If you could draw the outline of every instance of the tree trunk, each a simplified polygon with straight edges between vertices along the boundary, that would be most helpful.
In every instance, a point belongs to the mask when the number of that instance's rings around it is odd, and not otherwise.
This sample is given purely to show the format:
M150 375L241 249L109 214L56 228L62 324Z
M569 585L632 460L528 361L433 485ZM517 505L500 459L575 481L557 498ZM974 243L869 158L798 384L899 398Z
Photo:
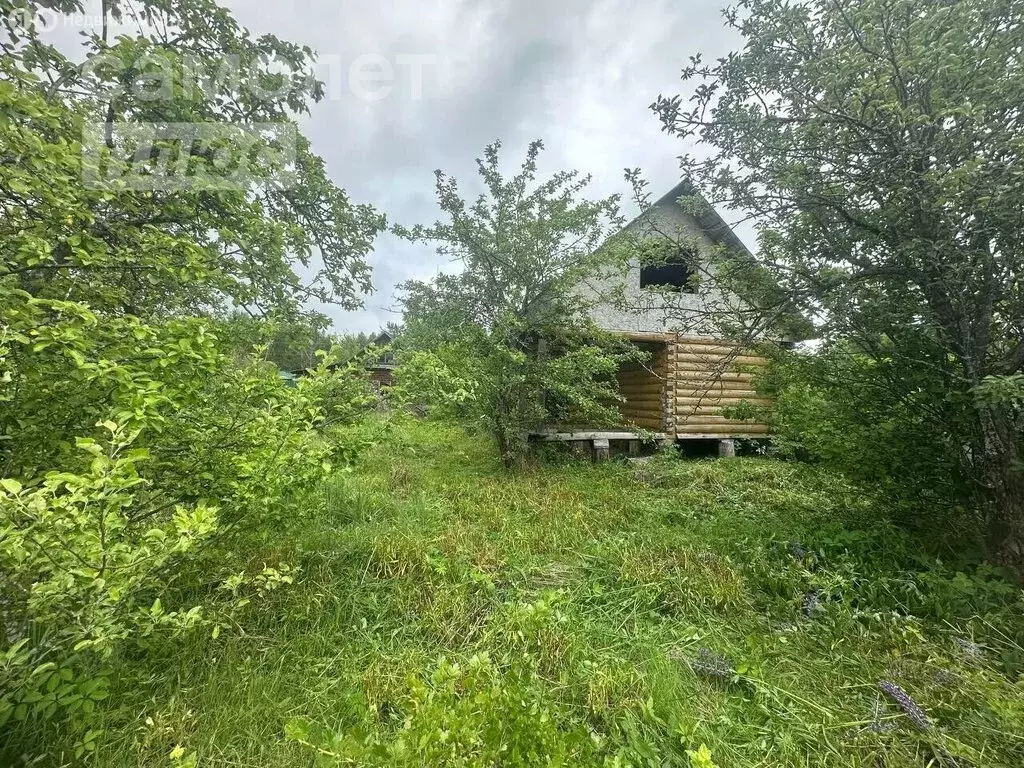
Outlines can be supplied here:
M1014 418L998 405L979 409L981 444L978 458L985 491L988 520L986 539L989 558L995 563L1006 567L1015 573L1018 579L1024 581L1024 466L1020 450L1020 436L1014 426Z

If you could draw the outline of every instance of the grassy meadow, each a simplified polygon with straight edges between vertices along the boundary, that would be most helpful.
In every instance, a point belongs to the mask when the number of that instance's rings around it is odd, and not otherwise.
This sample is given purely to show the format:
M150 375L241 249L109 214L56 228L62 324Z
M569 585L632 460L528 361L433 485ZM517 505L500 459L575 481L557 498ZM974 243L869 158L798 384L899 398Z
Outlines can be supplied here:
M957 563L955 553L886 522L900 514L867 491L814 467L762 458L693 461L659 456L645 464L545 461L515 475L501 471L490 442L451 425L398 419L354 427L353 437L370 445L349 470L336 473L308 513L251 555L253 562L297 565L294 581L253 604L234 630L155 643L118 662L103 709L94 760L100 766L274 767L323 765L408 766L915 766L1024 766L1024 604L1019 591L984 570ZM48 765L71 764L60 732L21 734L0 753L14 765L32 739L48 740ZM897 685L912 701L901 704L882 680Z

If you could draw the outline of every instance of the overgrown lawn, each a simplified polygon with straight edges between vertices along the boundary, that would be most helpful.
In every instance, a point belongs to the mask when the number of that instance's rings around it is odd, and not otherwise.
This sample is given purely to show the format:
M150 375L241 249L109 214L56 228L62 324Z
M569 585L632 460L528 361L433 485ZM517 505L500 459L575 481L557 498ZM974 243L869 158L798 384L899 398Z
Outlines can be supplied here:
M119 662L95 758L100 766L266 766L353 765L876 766L1024 766L1024 605L1020 591L984 570L962 564L886 522L895 513L871 493L814 467L763 459L685 461L660 458L644 465L548 463L511 476L501 470L487 441L435 422L375 422L356 431L377 444L324 489L321 514L295 521L292 534L253 555L254 563L284 562L302 568L295 584L268 595L235 630L159 644ZM884 680L900 686L928 717L916 724L879 685ZM52 735L51 764L60 764L61 736Z

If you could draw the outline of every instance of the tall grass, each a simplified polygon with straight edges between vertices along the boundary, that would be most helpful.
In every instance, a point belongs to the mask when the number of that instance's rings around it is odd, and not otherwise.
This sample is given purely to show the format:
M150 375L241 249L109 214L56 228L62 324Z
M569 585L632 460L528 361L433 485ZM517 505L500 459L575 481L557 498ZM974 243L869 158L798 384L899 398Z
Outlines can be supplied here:
M295 584L254 605L234 631L153 644L120 661L95 758L99 766L308 766L314 763L364 765L705 765L734 766L1024 766L1024 603L1017 588L894 527L885 500L821 469L763 459L688 461L660 458L639 468L624 463L539 465L514 476L501 471L489 445L453 426L402 420L369 426L379 443L323 488L322 515L296 524L287 541L273 542L274 555L302 567ZM19 755L45 753L39 765L67 765L61 734L13 733L2 764L18 764ZM892 680L928 714L923 730L878 685Z

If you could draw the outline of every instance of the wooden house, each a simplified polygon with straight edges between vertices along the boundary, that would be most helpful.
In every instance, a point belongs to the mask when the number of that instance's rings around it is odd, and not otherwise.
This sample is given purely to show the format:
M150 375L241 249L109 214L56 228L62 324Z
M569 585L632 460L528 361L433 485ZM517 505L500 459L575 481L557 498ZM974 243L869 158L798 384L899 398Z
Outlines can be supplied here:
M581 292L595 295L592 317L601 328L624 335L650 354L648 360L623 367L618 373L621 396L621 423L618 429L563 428L543 430L536 437L541 440L592 441L599 459L607 454L609 441L624 440L635 450L642 430L665 442L700 439L719 441L721 454L732 455L735 438L766 438L770 429L766 424L730 418L724 410L745 403L765 405L752 383L758 369L767 363L762 356L722 338L708 318L742 308L737 298L725 295L707 278L716 261L709 254L723 254L722 258L753 258L748 249L713 208L702 205L698 214L678 202L697 193L686 181L670 191L622 231L636 242L665 242L669 253L677 247L680 254L646 266L638 256L619 274L581 287ZM613 293L618 300L604 299Z
M383 349L377 357L367 361L365 367L368 372L372 384L376 390L393 386L394 380L395 358L390 346L394 341L393 337L388 331L383 331L365 346L371 346Z

